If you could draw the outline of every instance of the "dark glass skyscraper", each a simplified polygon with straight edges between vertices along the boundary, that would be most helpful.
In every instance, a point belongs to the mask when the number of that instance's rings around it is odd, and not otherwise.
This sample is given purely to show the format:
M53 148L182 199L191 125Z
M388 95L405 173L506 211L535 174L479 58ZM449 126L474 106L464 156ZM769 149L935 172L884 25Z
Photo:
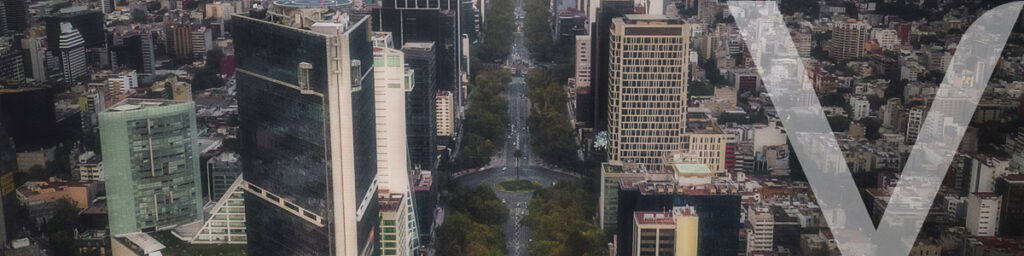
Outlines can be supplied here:
M406 64L416 73L413 90L407 94L406 120L409 155L412 165L418 165L424 169L432 169L435 161L436 139L435 90L437 90L436 65L437 67L435 43L429 42L411 42L406 44L401 48L405 55Z
M323 6L320 0L305 6L302 1L289 1L271 5L271 11L256 11L250 16L237 15L233 18L240 124L241 158L246 190L245 199L249 255L379 255L377 228L378 212L376 197L376 146L374 101L373 54L368 17L351 17L339 10L346 4L329 1Z

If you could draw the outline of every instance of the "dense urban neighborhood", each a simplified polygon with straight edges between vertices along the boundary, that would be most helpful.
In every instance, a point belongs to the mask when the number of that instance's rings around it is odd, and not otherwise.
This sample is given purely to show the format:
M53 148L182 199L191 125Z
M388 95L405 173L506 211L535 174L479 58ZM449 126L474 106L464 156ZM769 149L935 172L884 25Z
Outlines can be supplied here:
M0 0L0 256L391 255L713 256L924 255L973 256L1024 255L1024 20L1019 2L970 0L790 0L768 1L684 0L145 0ZM819 121L823 130L812 133L806 120ZM898 238L884 231L904 229Z

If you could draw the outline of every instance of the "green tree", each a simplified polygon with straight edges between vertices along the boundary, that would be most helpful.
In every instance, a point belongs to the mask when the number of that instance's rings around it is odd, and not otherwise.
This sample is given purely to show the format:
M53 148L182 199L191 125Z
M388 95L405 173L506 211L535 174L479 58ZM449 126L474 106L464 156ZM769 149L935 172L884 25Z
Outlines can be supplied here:
M584 188L584 182L576 181L568 182L561 182L552 187L536 191L530 204L528 216L522 220L526 226L530 228L533 239L529 246L530 254L539 255L573 256L580 255L602 255L601 237L604 235L593 219L596 214L596 198Z

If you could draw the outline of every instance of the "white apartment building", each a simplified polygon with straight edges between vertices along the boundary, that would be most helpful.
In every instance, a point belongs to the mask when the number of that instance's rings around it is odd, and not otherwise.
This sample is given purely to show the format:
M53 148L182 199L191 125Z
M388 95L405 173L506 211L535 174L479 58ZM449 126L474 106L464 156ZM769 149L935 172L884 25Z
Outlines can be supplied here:
M773 246L774 219L768 208L764 207L751 207L747 212L747 219L745 226L747 237L746 251L748 255L753 252L772 252Z
M870 103L867 98L863 97L854 97L850 99L850 104L852 108L852 114L853 120L859 120L866 117L870 116Z
M985 237L998 235L999 219L1002 197L993 193L971 193L968 199L966 226L968 232L973 236Z
M905 143L910 144L915 143L920 132L922 128L925 116L925 109L921 107L914 107L909 110L908 114L906 134L905 139L906 139Z
M881 48L887 50L896 50L900 44L899 37L898 39L897 31L893 29L873 29L871 34L872 40L878 43Z
M138 76L135 70L126 70L114 75L107 80L107 87L109 91L117 92L121 94L128 94L134 89L138 88Z
M454 107L453 93L450 91L437 91L435 98L436 132L436 136L449 137L453 136L455 123L454 122Z
M659 169L663 157L682 148L683 131L686 126L688 64L690 27L677 16L655 15L627 15L613 20L610 45L609 110L608 130L609 138L608 160L645 164L654 169Z
M405 54L400 50L388 47L392 41L390 33L375 33L374 38L374 92L377 146L377 167L378 193L381 218L382 252L386 255L398 255L407 256L412 255L411 249L418 240L418 230L412 203L407 135L406 114L406 94L412 90L414 81L413 70L405 65Z

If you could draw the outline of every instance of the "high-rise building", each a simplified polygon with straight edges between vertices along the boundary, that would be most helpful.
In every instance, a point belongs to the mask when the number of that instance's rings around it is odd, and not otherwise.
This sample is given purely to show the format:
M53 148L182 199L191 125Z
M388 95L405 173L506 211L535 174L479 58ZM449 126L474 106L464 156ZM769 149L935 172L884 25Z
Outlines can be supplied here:
M192 50L192 24L172 24L167 27L167 44L168 55L176 59L188 59L193 57Z
M213 49L213 43L212 30L206 28L202 26L194 26L190 33L190 43L191 57L198 60L206 57L207 51Z
M0 242L7 243L8 235L8 231L14 231L19 229L15 225L26 225L21 221L14 220L17 218L5 218L8 214L6 209L16 209L17 205L17 201L15 193L15 185L14 176L17 171L17 160L16 153L13 141L8 136L7 130L5 126L6 120L0 120Z
M405 66L404 54L397 49L382 47L374 47L374 90L377 142L377 169L378 189L387 193L395 193L404 194L409 192L410 182L409 183L410 166L408 162L409 153L406 135L406 93L413 90L414 71Z
M379 255L379 218L375 118L373 55L369 17L350 16L342 10L349 1L278 1L265 10L254 10L252 16L236 15L232 17L238 87L239 135L243 171L249 255Z
M23 65L24 63L20 49L0 38L0 82L7 84L16 84L25 80L25 71Z
M608 134L609 138L608 154L609 160L652 165L648 168L657 169L667 154L680 150L683 144L683 132L686 128L688 63L690 30L688 26L676 16L654 15L626 15L625 18L615 18L613 27L610 53Z
M6 7L4 1L0 1L0 36L7 36L8 32L8 28L6 16Z
M138 30L129 31L123 34L115 34L113 42L110 47L112 67L115 70L129 69L136 70L139 75L146 76L155 74L156 58L155 51L156 47L153 41L153 36L151 32L145 29L136 29Z
M745 244L739 244L739 234L742 229L740 199L738 184L712 178L709 182L710 171L705 168L691 168L699 165L683 165L683 167L666 173L648 175L646 181L621 181L619 191L617 212L619 225L633 223L633 213L639 211L662 211L680 206L693 206L699 219L698 232L697 255L724 256L732 256L743 251ZM616 232L619 240L617 250L619 256L628 256L633 250L631 239L634 235L635 230L626 226L620 226ZM669 180L660 179L662 175L676 176Z
M870 103L866 97L858 96L851 98L850 103L852 110L852 116L854 121L864 118L869 117L871 109L870 108Z
M179 225L203 219L201 182L194 103L190 102L129 98L112 106L100 114L100 134L107 192L110 229L112 235L117 236L137 232L169 229Z
M882 125L887 128L892 129L899 129L901 121L900 117L903 109L903 106L900 98L895 97L887 100L885 105L883 107L884 112Z
M381 218L380 228L381 242L381 255L390 255L409 256L414 255L414 250L417 244L418 236L418 231L416 231L414 212L410 211L413 201L407 194L397 193L392 193L388 195L383 195L379 198Z
M451 91L446 91L438 90L435 96L436 105L435 109L437 124L436 136L441 137L450 137L454 136L455 120L454 112L455 108L454 96Z
M590 121L593 125L595 131L604 131L607 125L609 112L609 83L610 43L610 34L613 18L617 18L627 14L632 14L635 10L633 0L595 0L590 6L592 9L596 8L592 18L590 31L592 48L591 83L592 109Z
M437 77L437 44L432 42L412 42L403 44L402 51L405 55L406 64L415 71L415 81L412 91L408 93L406 106L407 120L407 133L411 163L423 169L433 169L435 164L436 146L436 114L435 99L438 82Z
M29 26L29 21L28 0L3 0L6 22L9 34L16 31L25 31Z
M587 35L583 35L579 36L575 36L575 67L575 71L571 79L575 82L575 93L590 95L590 74L591 56L590 52L591 48L591 38ZM577 97L578 99L584 97Z
M768 253L773 251L774 217L767 207L751 207L746 214L747 220L745 224L747 244L746 245L746 252L749 254L756 252Z
M653 255L666 256L697 256L699 229L699 218L694 207L690 206L674 207L668 212L639 211L633 213L633 228L636 232L632 238L633 256Z
M42 38L35 37L37 38L23 38L21 41L21 48L24 53L23 57L24 65L23 65L26 77L38 81L42 81L46 80L46 76L45 49Z
M99 0L100 4L100 11L102 11L102 13L106 14L110 13L114 11L115 3L116 0Z
M15 89L0 89L0 120L6 129L6 136L12 139L17 152L35 151L54 147L59 140L53 135L58 134L53 92L51 88L30 87Z
M403 51L388 47L392 41L390 32L379 32L374 35L374 90L377 142L377 167L378 193L381 215L381 251L383 255L400 255L411 256L419 240L419 235L412 198L411 176L413 172L409 163L409 154L406 128L406 94L414 90L415 72L406 65Z
M45 16L42 18L46 26L46 37L47 45L51 51L58 51L60 46L61 37L64 32L61 23L70 23L72 27L80 33L83 41L83 47L87 48L102 47L106 42L106 34L104 18L104 13L96 10L90 10L84 7L70 7L64 8L53 14Z
M917 138L922 128L925 118L926 114L926 110L921 107L914 107L909 110L908 115L907 122L905 139L905 143L910 144L914 144L917 140Z
M65 22L61 24L61 33L59 43L60 57L61 61L63 78L65 83L70 84L74 83L79 78L87 74L87 68L85 56L84 41L78 30L72 27L71 23Z
M831 45L829 49L830 56L837 59L842 60L864 57L866 53L865 46L869 36L871 27L867 24L853 19L849 19L844 22L836 22L832 28L832 34Z
M401 47L410 42L431 42L435 44L436 60L435 59L436 72L433 76L437 81L438 89L454 91L456 96L464 95L463 80L458 76L468 70L468 66L463 66L460 57L461 48L467 46L460 43L462 35L474 28L463 28L464 24L474 19L472 12L463 12L465 0L433 0L417 1L395 0L382 0L372 11L374 31L391 32L394 40L394 45ZM462 105L464 100L458 97L456 105ZM431 90L427 96L434 95ZM418 76L423 73L417 71Z
M1024 234L1024 219L1010 216L1020 216L1024 215L1024 175L1018 174L1007 175L997 180L996 185L996 193L1002 197L1002 202L1000 216L1008 216L999 220L999 235L1005 237L1018 237Z
M967 205L966 228L969 234L973 236L983 237L990 236L995 236L999 234L1000 217L1002 197L994 193L970 193Z

